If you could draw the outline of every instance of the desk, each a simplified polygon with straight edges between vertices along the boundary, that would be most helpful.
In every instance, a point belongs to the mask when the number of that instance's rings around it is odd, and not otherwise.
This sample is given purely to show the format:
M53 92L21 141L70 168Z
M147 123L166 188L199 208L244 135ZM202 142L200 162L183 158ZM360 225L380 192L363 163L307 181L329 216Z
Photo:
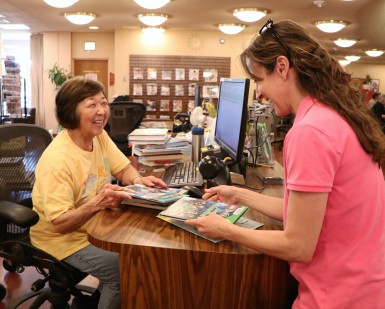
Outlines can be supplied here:
M289 308L296 295L297 286L290 274L287 262L256 252L229 241L225 241L215 244L187 232L155 217L158 211L134 207L117 210L105 210L96 215L88 227L90 243L107 250L118 252L120 256L122 308L150 308L180 309L191 308L259 308L263 309L274 308ZM244 216L264 223L264 229L282 229L281 223L266 217L250 209ZM258 168L259 176L274 176L283 175L282 166L278 165L273 169ZM283 196L282 186L268 186L264 193L274 196ZM251 168L247 172L246 183L253 185L257 181L254 172Z

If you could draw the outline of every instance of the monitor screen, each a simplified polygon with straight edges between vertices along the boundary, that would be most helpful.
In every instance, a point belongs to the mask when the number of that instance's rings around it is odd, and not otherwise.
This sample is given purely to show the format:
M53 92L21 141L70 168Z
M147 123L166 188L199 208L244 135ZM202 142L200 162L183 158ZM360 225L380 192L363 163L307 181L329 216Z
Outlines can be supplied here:
M238 163L242 160L246 129L248 108L248 99L250 80L248 79L233 79L227 78L225 79L221 79L220 84L218 101L216 123L214 139L224 152L230 156L234 161Z

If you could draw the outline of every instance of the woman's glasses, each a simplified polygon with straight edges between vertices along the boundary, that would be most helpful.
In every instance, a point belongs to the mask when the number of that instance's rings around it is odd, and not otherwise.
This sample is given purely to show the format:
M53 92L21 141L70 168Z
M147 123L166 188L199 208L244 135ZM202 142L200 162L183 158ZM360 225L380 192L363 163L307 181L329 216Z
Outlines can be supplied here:
M273 20L271 19L269 19L262 27L259 31L259 35L261 35L270 29L270 32L271 34L276 40L285 50L287 55L286 55L290 63L291 56L290 58L290 51L287 46L283 43L275 31L273 27Z

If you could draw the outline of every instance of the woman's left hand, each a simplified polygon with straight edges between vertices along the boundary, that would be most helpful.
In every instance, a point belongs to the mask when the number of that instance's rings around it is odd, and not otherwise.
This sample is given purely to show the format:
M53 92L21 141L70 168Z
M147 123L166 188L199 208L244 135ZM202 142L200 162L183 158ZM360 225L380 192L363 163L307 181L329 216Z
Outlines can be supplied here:
M145 177L141 177L134 180L134 183L137 184L143 184L150 187L156 187L167 188L167 184L162 180L154 176L149 176Z

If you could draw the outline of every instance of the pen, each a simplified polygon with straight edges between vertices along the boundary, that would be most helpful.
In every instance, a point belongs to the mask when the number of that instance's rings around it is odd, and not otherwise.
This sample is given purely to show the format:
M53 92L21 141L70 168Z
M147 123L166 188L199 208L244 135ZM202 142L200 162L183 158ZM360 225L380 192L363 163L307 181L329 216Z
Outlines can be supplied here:
M259 166L273 168L274 166L269 165L265 164L257 163L255 164Z

